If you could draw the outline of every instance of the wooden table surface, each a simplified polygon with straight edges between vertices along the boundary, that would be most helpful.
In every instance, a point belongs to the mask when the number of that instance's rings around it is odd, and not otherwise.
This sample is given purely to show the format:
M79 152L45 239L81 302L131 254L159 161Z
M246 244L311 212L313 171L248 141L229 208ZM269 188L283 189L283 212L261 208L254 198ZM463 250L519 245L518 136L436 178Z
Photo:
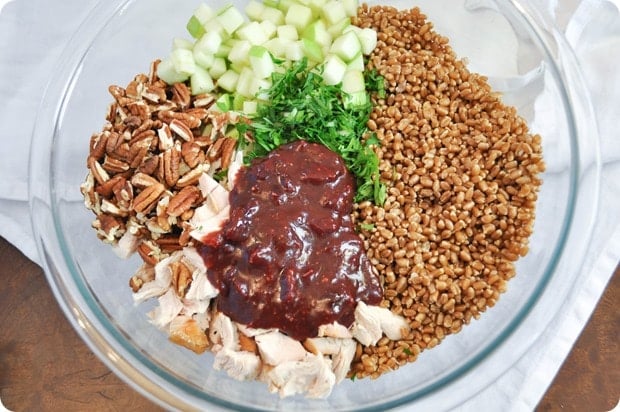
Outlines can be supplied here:
M96 358L81 340L65 318L55 300L40 268L26 258L4 239L0 238L0 348L0 398L5 407L13 411L149 411L159 409L124 383ZM538 406L537 411L608 411L616 406L620 397L620 313L617 306L620 301L620 269L619 265L593 315L549 389Z

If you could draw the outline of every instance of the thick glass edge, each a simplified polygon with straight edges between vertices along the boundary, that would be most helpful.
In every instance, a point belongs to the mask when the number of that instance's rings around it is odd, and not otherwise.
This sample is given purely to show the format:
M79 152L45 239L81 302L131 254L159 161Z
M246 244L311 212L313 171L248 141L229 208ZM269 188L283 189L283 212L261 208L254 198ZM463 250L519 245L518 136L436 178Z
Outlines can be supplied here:
M420 398L427 395L466 372L475 366L502 342L504 342L513 331L515 326L524 318L543 292L550 276L557 264L565 245L565 240L558 247L551 262L552 266L546 269L545 276L541 281L543 287L537 288L536 292L529 300L522 313L509 324L504 332L498 336L493 343L487 346L488 350L482 350L476 357L459 369L424 390L383 405L385 407L395 407ZM77 307L76 302L72 300L66 290L60 290L63 281L54 273L54 262L43 259L47 267L46 274L51 284L56 283L53 287L56 296L60 295L71 303L72 311L67 307L63 308L67 317L73 317L84 330L78 332L93 350L93 344L100 358L107 359L106 353L111 349L104 337L93 325L90 321L87 314L81 311L76 311ZM145 377L126 361L121 365L110 359L106 364L124 376L126 381L133 387L139 386L141 392L151 399L155 397L158 403L164 402L169 406L188 408L188 404L180 405L176 402L170 403L170 399L164 400L160 398L169 398L157 392L164 391L158 387L153 387L153 383L148 382L140 384L137 374L144 378ZM92 27L97 27L98 22L107 22L110 17L133 0L125 0L106 4L100 3L93 11L78 31L75 37L82 37L86 33L93 33ZM582 171L574 167L571 176L573 183L570 195L571 203L570 209L563 227L562 234L565 239L575 212L574 204L579 188ZM117 339L122 337L114 327L110 329L109 320L101 313L97 307L93 307L94 302L86 302L92 313L110 334ZM57 222L54 222L56 231L62 241L62 252L67 263L72 262L62 235L62 231ZM90 294L88 287L80 279L74 266L70 271L80 291ZM239 406L226 403L218 399L214 399L201 392L196 395L200 398L224 407ZM171 379L175 381L177 386L186 390L194 389L176 379L166 372L160 370L159 374L161 378ZM82 59L83 53L79 59L67 57L75 56L75 50L68 46L64 55L68 58L63 62L69 62ZM574 165L579 165L579 160L575 158L576 154L576 136L572 136L571 142ZM159 369L137 351L133 356L157 370ZM46 255L44 240L37 236L37 240L40 256ZM33 223L33 227L36 227L36 202L31 202L31 207ZM513 6L518 8L524 15L528 15L527 11L516 1L508 0ZM61 114L61 110L65 102L61 102L56 108L53 118L57 120ZM73 72L70 79L64 85L65 90L70 86L77 72ZM537 32L533 24L536 20L530 13L528 23ZM36 153L31 153L31 170L33 161L46 159L37 159ZM52 202L53 195L50 191L47 198L52 206L56 203ZM65 63L63 70L70 70L69 63ZM89 338L96 338L96 343L88 342ZM555 68L561 79L561 74L562 70ZM362 410L373 410L372 405ZM567 102L571 100L565 90ZM128 348L123 345L125 349L134 352L133 348ZM546 44L538 32L542 44ZM571 120L575 124L574 113ZM45 96L49 96L49 87ZM35 174L31 173L32 180ZM70 45L75 41L73 40L68 44ZM30 186L34 184L31 179ZM31 199L36 197L31 194ZM38 129L35 128L35 135Z

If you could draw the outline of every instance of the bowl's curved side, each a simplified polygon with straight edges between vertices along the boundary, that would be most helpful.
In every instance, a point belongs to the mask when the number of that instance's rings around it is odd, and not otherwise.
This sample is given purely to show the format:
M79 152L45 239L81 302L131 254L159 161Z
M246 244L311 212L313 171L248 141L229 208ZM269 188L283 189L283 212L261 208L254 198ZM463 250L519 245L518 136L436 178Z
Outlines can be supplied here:
M83 69L83 60L89 51L94 40L113 17L124 13L134 0L117 0L110 2L100 2L81 26L64 53L45 93L34 129L30 163L29 189L33 231L48 281L63 311L81 337L103 362L125 381L145 396L165 407L183 410L202 409L208 403L210 410L231 408L264 409L299 405L296 400L290 402L255 404L236 399L225 400L204 392L194 384L189 384L138 347L102 306L91 285L83 276L83 262L76 258L58 210L66 203L64 188L57 185L56 180L62 157L57 138L63 125L65 111ZM560 309L556 300L568 294L578 272L595 219L600 167L596 129L587 91L581 78L574 56L560 33L530 3L513 0L499 0L494 4L506 14L512 13L516 23L527 26L530 33L547 56L548 68L558 83L570 136L570 158L568 166L569 204L558 232L561 240L550 250L551 259L532 288L533 292L516 310L516 315L491 334L492 338L463 363L419 388L402 391L385 402L379 399L356 408L388 408L415 401L421 405L450 407L484 388L500 376L527 351ZM316 403L316 407L352 409L340 400L331 403ZM525 328L530 336L526 339L515 339ZM460 396L444 396L446 389ZM503 358L511 362L496 362ZM401 376L409 372L398 371Z

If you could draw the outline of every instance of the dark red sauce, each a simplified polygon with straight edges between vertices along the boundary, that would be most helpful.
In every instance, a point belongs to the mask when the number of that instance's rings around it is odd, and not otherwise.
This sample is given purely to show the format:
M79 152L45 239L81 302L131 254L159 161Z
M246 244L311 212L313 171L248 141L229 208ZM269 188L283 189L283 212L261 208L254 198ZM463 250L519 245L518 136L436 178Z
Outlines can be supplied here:
M359 300L375 305L383 299L380 283L364 251L363 243L355 232L350 216L355 188L354 179L339 156L321 145L299 141L280 147L265 158L256 160L248 167L241 170L229 197L231 208L229 220L218 233L211 236L198 248L208 269L208 279L221 291L217 303L219 309L235 321L256 328L275 328L299 340L317 335L319 326L336 321L349 327L354 320L354 310Z

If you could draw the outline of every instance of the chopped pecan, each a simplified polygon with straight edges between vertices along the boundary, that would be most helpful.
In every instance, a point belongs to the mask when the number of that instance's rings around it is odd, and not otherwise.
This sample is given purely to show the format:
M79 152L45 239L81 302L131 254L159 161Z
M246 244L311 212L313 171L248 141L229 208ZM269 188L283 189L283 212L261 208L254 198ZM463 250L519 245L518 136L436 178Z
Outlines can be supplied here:
M182 217L182 221L181 225L182 231L180 236L179 237L179 244L183 247L189 245L192 240L191 236L191 232L194 228L188 222L191 217L190 215L188 218L184 219Z
M108 89L109 93L113 96L116 101L118 101L123 98L125 97L125 89L119 86L115 85L112 85L108 87Z
M147 100L153 103L161 103L166 101L167 99L166 93L164 88L151 85L146 87L142 93L142 97Z
M143 189L150 186L159 184L159 182L154 178L148 174L138 172L131 179L131 184L137 188Z
M204 108L192 108L185 110L185 114L186 113L202 121L203 120L207 118L209 114L208 110Z
M117 204L120 208L129 209L133 200L133 188L130 182L120 175L114 177L122 177L113 187L113 191Z
M128 109L131 114L137 116L144 121L150 118L150 110L147 104L142 101L132 101L126 105Z
M158 80L157 71L157 69L161 61L160 59L155 59L157 60L152 61L150 65L150 68L148 76L148 84L152 84Z
M129 213L128 209L120 205L113 203L109 200L104 198L101 202L101 212L106 214L115 216L120 217L126 217Z
M199 144L194 142L184 142L181 147L181 154L184 160L189 167L193 169L199 164L204 162L205 155L201 148Z
M117 175L102 184L98 185L95 190L98 193L102 196L106 198L110 198L113 194L114 187L120 182L126 181L122 175Z
M112 242L117 236L120 237L120 232L122 232L122 224L120 220L113 216L106 214L99 214L92 224L93 228L97 229L97 233L108 242Z
M173 119L169 125L170 129L185 141L189 141L193 140L193 134L189 127L183 122L177 119Z
M159 140L158 147L160 151L164 151L169 149L174 146L174 141L172 132L168 124L163 124L157 131L158 136Z
M134 79L129 83L125 89L126 93L126 96L135 99L139 99L141 95L141 89L143 88L143 84L138 80L140 79Z
M181 188L192 185L197 185L199 181L200 176L209 169L209 164L201 163L193 169L186 173L182 175L176 183L176 187Z
M138 141L132 144L129 149L129 163L130 167L134 169L139 167L143 162L148 153L151 146L152 138L147 138Z
M212 106L215 102L216 101L215 96L208 94L200 94L202 95L197 95L194 100L194 107L204 108L207 109Z
M160 248L162 252L169 253L182 249L179 240L179 236L169 235L165 235L167 236L162 236L158 238L155 242Z
M156 204L159 198L166 188L161 183L157 183L149 186L143 189L134 199L133 206L133 210L137 213L147 214Z
M190 129L198 128L201 124L201 120L196 117L184 112L177 112L170 110L160 110L157 115L160 120L166 123L170 123L174 119L180 120L182 122Z
M160 161L160 172L165 182L169 187L173 187L176 183L179 178L179 166L181 158L180 154L180 150L174 147L167 150L161 154L162 157Z
M121 160L115 158L108 155L109 156L105 156L102 166L103 169L110 173L121 173L129 170L129 165L125 162Z
M93 157L89 157L87 163L90 170L97 183L102 184L109 180L110 178L109 174L105 171L99 162Z
M138 168L138 172L150 175L154 174L157 169L158 169L159 161L159 157L157 156L148 156L144 158L142 162Z
M144 262L149 265L155 266L159 261L161 256L161 252L158 247L154 244L148 241L142 241L136 250Z
M181 109L184 109L188 107L191 101L191 93L189 89L185 83L175 83L172 87L172 100L177 103L178 103Z
M123 143L124 139L122 134L114 131L112 132L106 132L102 133L106 136L105 142L106 140L106 146L105 150L107 154L113 154L122 143Z
M132 277L129 282L129 284L133 292L136 293L141 288L143 284L151 281L155 279L155 273L154 266L147 263L144 263L136 272Z
M235 148L237 144L237 140L233 138L226 138L222 146L221 161L221 167L223 170L227 170L232 160L232 157L234 153Z
M93 134L90 141L90 156L98 160L102 159L106 152L107 140L109 133L104 132L97 134Z
M221 138L219 139L218 139L212 144L207 153L207 158L212 161L219 159L221 156L222 147L224 143L225 138Z
M135 115L130 115L123 120L123 124L134 129L140 127L143 122L143 120L139 117Z
M168 215L177 217L181 215L195 205L201 200L202 196L200 190L195 186L187 186L173 196L172 196L168 205L167 212Z
M170 268L172 275L172 282L174 289L178 296L184 297L186 292L190 285L192 280L192 273L188 267L184 263L180 261L170 263Z

